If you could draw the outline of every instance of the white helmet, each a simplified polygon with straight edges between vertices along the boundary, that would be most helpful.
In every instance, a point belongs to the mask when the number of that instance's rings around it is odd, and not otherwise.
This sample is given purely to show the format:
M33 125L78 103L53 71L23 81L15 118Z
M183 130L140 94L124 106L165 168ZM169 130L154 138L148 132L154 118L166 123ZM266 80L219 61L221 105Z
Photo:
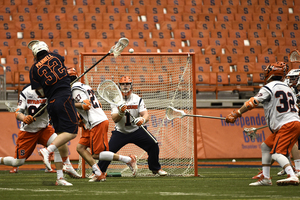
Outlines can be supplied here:
M28 48L32 50L33 55L36 57L39 52L42 51L49 51L49 49L46 43L42 41L34 40L28 43Z
M286 76L284 82L288 84L290 87L295 86L297 87L300 83L299 74L300 76L300 69L291 69Z

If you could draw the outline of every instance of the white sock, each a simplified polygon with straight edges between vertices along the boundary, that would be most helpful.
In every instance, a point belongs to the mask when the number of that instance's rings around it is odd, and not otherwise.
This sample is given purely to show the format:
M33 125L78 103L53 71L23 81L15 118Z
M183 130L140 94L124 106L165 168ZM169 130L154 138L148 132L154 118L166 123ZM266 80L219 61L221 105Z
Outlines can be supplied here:
M295 174L291 166L289 166L285 168L286 173L291 176L295 176Z
M119 155L119 161L121 161L125 163L129 163L131 160L132 159L128 156Z
M57 179L63 178L63 170L57 170Z
M97 163L93 165L92 168L94 172L97 176L100 176L101 175L101 171L97 164Z
M298 160L294 160L296 170L300 170L300 159L296 159ZM1 160L0 162L1 164Z
M47 149L50 153L55 151L57 148L54 144L50 144L47 148Z
M263 174L265 178L270 178L270 166L262 166L262 168Z

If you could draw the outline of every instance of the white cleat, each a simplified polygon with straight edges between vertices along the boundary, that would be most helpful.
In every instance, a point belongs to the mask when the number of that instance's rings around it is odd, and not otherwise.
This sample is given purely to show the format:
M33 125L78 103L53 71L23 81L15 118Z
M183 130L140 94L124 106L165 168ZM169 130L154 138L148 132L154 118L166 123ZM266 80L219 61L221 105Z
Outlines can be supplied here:
M260 172L255 176L252 177L252 179L260 179L262 175L263 175L262 170L259 169Z
M102 182L106 181L106 173L104 172L102 172L100 176L95 175L88 181L91 182Z
M91 179L95 177L95 174L93 173L87 178Z
M43 157L43 161L46 167L50 170L52 169L51 167L51 163L49 161L49 154L50 154L48 150L45 148L41 148L43 149L40 149L38 153Z
M166 176L169 174L167 172L161 169L157 171L152 171L153 174L158 174L160 176Z
M292 176L288 175L288 178L279 180L275 183L279 186L295 185L295 186L299 185L299 180L296 176Z
M54 185L59 186L72 186L74 185L68 182L63 178L61 178L56 180L56 184Z
M299 179L300 177L300 170L295 170L295 174Z
M286 174L285 170L282 170L276 174L279 176L282 176Z
M76 172L76 171L71 164L64 164L63 167L63 172L67 174L72 178L78 179L82 177Z
M137 163L137 156L133 155L129 155L129 156L131 159L131 161L125 164L127 164L127 165L130 169L131 170L134 177L137 175L137 168L138 170Z
M56 170L52 169L50 171L47 167L45 170L45 173L56 173Z
M271 186L272 184L271 178L265 178L262 174L260 178L258 181L248 184L251 186Z

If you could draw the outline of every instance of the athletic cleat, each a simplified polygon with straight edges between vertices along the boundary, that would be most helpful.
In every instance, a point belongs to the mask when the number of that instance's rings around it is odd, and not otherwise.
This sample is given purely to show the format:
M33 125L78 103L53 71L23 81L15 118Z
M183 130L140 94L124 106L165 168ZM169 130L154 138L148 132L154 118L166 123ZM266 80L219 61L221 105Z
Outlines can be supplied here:
M299 180L296 176L292 176L288 175L289 176L285 179L284 179L279 180L275 183L279 186L296 185L295 186L299 185Z
M129 155L129 156L131 159L131 161L125 164L127 164L127 165L130 169L131 170L134 177L137 175L137 168L138 170L137 163L137 156L133 155Z
M106 181L106 177L107 173L103 172L102 172L100 176L94 175L94 177L93 177L88 181L91 182L102 182Z
M295 174L299 179L300 177L300 170L295 170Z
M283 168L281 171L277 173L278 176L282 176L286 174L285 170Z
M252 177L252 179L260 179L260 178L263 174L262 170L258 169L260 171L257 175Z
M72 186L74 185L68 182L63 178L61 178L56 180L56 184L54 185L59 186L59 185L62 186Z
M38 153L43 157L43 161L47 168L50 170L52 169L51 167L51 163L49 161L49 154L50 154L48 150L45 148L41 148L43 149L40 149Z
M67 174L72 178L78 179L82 177L76 172L76 171L71 164L64 164L63 167L63 172Z
M165 176L169 174L165 171L161 169L157 171L152 171L153 174L158 174L160 176Z
M251 186L271 186L272 184L271 178L265 178L264 175L261 175L261 177L258 181L248 184Z
M91 179L95 177L95 174L93 173L87 178Z
M47 167L45 170L45 173L56 173L56 170L52 169L50 170L49 171Z
M18 167L14 167L8 172L11 173L18 173Z

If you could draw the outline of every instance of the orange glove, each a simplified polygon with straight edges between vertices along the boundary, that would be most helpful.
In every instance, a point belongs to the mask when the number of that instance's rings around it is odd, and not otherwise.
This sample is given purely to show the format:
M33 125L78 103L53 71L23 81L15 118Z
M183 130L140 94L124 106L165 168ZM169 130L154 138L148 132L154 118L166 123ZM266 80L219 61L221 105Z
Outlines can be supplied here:
M134 122L137 126L140 126L144 124L145 123L145 119L143 117L139 117L135 119Z
M123 117L127 108L127 106L126 105L122 103L122 105L121 103L118 107L118 112L119 116Z
M34 121L37 120L30 115L27 115L23 120L24 123L26 124L30 124Z
M81 104L82 108L86 111L90 109L91 107L91 102L87 99L83 100L83 102Z
M232 111L226 118L225 121L228 123L234 123L238 117L241 117L241 115L239 111L240 110L236 110Z

